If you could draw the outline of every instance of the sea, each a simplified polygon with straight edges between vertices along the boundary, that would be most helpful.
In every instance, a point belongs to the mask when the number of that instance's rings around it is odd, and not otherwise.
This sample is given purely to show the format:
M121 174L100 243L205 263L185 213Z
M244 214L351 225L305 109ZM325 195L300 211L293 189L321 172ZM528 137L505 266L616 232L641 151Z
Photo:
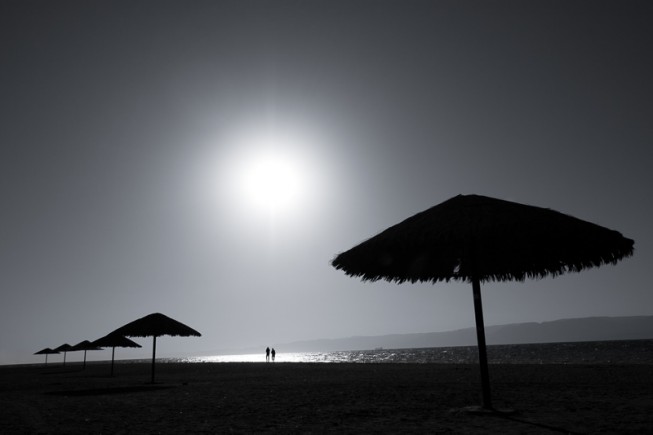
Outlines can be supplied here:
M487 346L488 360L490 364L653 364L653 339L639 340L602 341L491 345ZM424 348L356 350L321 352L290 352L284 353L282 349L277 349L275 362L315 363L423 363L472 364L478 362L478 351L476 346L459 346L455 347L444 347ZM210 362L226 363L233 362L266 362L265 353L255 354L194 356L183 358L163 358L161 362L205 363Z

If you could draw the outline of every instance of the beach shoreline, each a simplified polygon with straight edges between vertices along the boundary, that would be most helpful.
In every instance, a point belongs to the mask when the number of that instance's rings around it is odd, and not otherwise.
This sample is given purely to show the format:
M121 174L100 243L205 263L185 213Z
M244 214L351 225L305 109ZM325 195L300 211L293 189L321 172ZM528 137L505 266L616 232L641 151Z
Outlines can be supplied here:
M109 376L110 364L95 363L82 370L82 365L0 366L0 410L4 433L41 433L45 434L82 433L248 433L255 432L322 433L326 432L365 433L644 433L653 431L653 365L618 365L492 364L490 368L494 407L515 409L516 413L508 415L478 415L464 411L466 407L481 404L478 368L475 364L351 363L169 363L157 365L156 384L150 384L150 365L145 363L116 364L114 377Z

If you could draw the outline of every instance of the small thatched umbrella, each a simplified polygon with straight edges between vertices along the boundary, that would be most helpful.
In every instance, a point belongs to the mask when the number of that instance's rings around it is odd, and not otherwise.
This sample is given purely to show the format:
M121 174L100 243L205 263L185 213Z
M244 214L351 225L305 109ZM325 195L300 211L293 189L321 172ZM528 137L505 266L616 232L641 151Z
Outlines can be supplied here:
M64 353L64 357L63 364L65 367L66 361L66 355L68 351L72 351L72 346L66 343L54 349L55 351L62 352Z
M59 351L54 350L50 348L45 348L35 353L34 355L39 355L44 354L45 356L45 365L47 365L48 361L48 355L51 354L59 354Z
M181 336L185 337L192 336L202 336L199 332L177 321L159 313L154 313L131 322L115 330L111 334L121 335L131 337L142 337L153 336L152 367L152 383L154 383L155 369L155 364L156 342L157 337L166 335L171 336Z
M515 280L553 276L613 263L632 255L634 242L617 232L552 210L476 195L459 195L399 223L338 256L332 261L332 265L350 275L371 281L384 280L398 282L432 282L458 280L472 282L482 388L483 408L492 409L480 288L480 282Z
M140 348L141 346L133 341L121 335L109 334L93 342L92 345L101 348L107 347L111 347L112 349L111 371L109 375L114 376L114 367L115 347L121 347Z
M101 350L99 347L93 346L91 342L87 340L85 340L73 346L70 350L71 351L84 351L83 367L85 370L86 362L86 355L88 350L92 350L93 351L97 350Z

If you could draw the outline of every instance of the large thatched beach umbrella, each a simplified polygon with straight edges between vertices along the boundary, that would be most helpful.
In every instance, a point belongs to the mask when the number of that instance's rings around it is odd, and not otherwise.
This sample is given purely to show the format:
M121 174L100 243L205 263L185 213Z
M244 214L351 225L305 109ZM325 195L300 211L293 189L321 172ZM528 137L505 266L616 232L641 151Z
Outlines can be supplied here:
M44 354L45 356L45 365L47 365L48 361L48 355L51 354L59 354L59 351L54 350L50 348L45 348L33 354L35 355L39 355Z
M339 255L332 261L332 265L350 275L371 281L384 280L398 282L432 282L458 280L472 282L482 388L483 408L492 409L480 288L480 282L515 280L553 276L608 264L614 264L621 259L632 255L634 242L617 232L552 210L476 195L460 195L413 216Z
M84 369L86 365L86 359L87 351L92 350L92 351L96 350L100 350L100 348L96 346L93 346L91 342L87 340L85 340L73 346L70 350L71 351L84 351L83 366Z
M156 342L157 337L166 335L171 336L181 336L185 337L192 336L202 336L199 332L177 321L159 313L154 313L131 322L115 330L110 334L121 335L131 337L142 337L153 336L152 369L152 383L154 383L155 369L155 364Z
M63 364L65 367L66 361L66 356L67 352L72 350L72 346L66 343L54 349L55 351L62 352L64 353L64 357Z
M114 374L114 366L115 348L120 347L141 348L141 346L133 341L121 335L109 334L93 342L92 345L99 348L110 347L112 348L112 353L111 368L110 375L113 376Z

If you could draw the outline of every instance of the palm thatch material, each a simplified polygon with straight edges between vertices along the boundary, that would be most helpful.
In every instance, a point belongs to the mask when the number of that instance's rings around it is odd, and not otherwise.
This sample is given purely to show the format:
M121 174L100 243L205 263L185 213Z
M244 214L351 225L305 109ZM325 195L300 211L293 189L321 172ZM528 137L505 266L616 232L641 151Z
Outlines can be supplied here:
M46 354L44 355L51 354L58 354L59 352L59 351L51 349L52 348L45 348L41 350L34 353L34 355L39 355Z
M71 351L92 350L100 350L98 347L93 345L93 343L88 340L85 340L81 342L76 344L77 345L72 346Z
M86 361L87 351L91 350L92 351L101 350L101 349L95 346L93 346L91 342L87 340L85 340L73 346L70 350L71 351L84 351L83 366L84 370L86 365Z
M199 332L175 320L160 313L154 313L131 322L113 331L112 334L133 337L142 337L153 336L157 337L166 335L169 336L180 336L184 337L193 336L202 336Z
M114 374L115 347L132 348L141 348L141 346L133 341L121 335L109 334L93 342L92 345L99 348L110 347L112 348L112 353L111 368L110 375L113 376Z
M471 282L475 276L482 282L514 280L522 281L526 278L541 278L549 275L553 276L614 263L633 254L633 240L625 238L618 232L548 209L476 195L458 195L387 229L357 246L338 255L331 264L349 275L372 281L381 279L398 282L430 282L460 280Z
M121 335L109 334L99 339L94 341L92 344L97 347L101 348L110 347L137 348L141 348L142 346L126 337Z
M64 357L63 364L65 367L66 361L66 356L67 352L72 350L72 346L66 343L54 349L55 351L62 352L64 353Z
M624 237L618 232L551 210L478 195L459 195L442 203L415 215L391 227L353 248L336 256L332 261L333 266L351 276L360 277L365 281L387 280L397 282L432 282L456 280L471 282L473 290L482 387L483 407L491 409L490 391L480 289L480 282L513 280L522 281L526 278L542 278L614 263L633 254L634 241Z
M54 350L50 348L45 348L33 354L36 355L45 355L45 365L47 365L48 361L48 355L51 354L59 354L59 351Z
M121 335L131 337L142 337L153 336L152 369L152 383L154 383L155 371L156 338L164 335L188 337L189 336L202 336L199 332L183 324L160 313L154 313L131 322L115 330L110 334Z

